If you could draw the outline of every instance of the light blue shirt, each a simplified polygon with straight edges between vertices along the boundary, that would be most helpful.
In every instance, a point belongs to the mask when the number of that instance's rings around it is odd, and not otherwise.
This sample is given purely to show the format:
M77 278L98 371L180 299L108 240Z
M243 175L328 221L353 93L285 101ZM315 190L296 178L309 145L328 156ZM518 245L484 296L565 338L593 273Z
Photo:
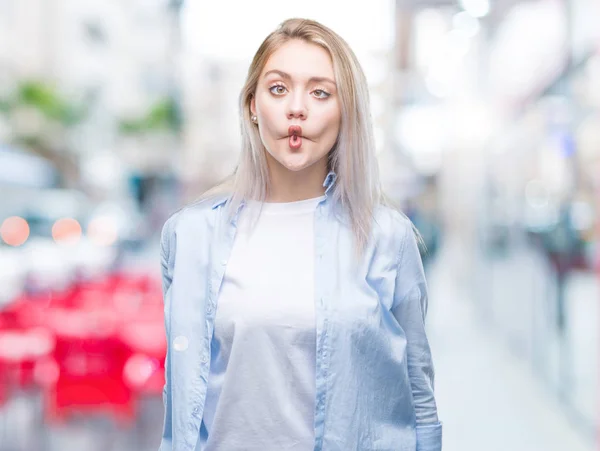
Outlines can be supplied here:
M314 451L440 451L442 444L442 426L438 419L433 385L434 369L424 324L427 308L427 290L418 246L409 221L396 211L380 205L375 213L371 240L360 260L355 262L353 233L340 207L328 196L335 183L335 173L329 173L324 183L326 191L315 212L315 294L316 338L314 436ZM165 311L165 324L168 344L163 398L165 410L164 425L160 451L193 451L198 440L207 391L214 321L220 287L236 233L237 223L242 204L230 222L226 218L226 197L190 205L173 214L164 225L161 240L161 257Z

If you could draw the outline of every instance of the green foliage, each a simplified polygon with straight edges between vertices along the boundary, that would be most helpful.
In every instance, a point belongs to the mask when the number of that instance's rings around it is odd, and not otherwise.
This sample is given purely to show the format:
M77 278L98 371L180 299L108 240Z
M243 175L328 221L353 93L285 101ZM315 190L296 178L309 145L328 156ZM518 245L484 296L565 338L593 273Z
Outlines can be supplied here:
M0 98L0 113L5 114L9 112L11 107L10 101L3 99Z
M79 122L85 115L85 111L83 107L77 107L61 97L59 93L51 86L43 82L30 80L20 82L11 98L4 99L0 99L0 112L6 114L13 110L23 106L33 107L39 111L47 118L57 122L65 126L72 126Z
M34 136L20 136L16 137L15 142L18 144L22 145L26 148L31 149L38 149L46 147L46 143L44 141L41 137L33 135Z
M179 111L176 102L171 97L158 102L152 106L146 114L139 118L121 120L119 126L120 131L125 134L138 134L159 131L170 131L177 132L180 128L180 124Z

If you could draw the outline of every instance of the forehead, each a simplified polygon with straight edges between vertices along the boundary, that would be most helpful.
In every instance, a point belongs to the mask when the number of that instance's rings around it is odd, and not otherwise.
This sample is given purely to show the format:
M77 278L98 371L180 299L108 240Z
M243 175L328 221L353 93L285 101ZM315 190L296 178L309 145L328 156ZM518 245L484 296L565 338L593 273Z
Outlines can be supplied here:
M270 56L260 76L271 70L279 70L288 73L293 77L328 77L334 79L334 73L332 61L329 52L321 46L299 40L292 40L285 43Z

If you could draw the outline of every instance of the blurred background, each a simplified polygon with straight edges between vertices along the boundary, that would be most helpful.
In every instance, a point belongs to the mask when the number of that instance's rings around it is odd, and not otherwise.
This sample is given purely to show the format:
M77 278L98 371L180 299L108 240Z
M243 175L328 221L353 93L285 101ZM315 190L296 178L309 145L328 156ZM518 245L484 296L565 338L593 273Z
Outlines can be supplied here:
M160 229L167 216L233 171L240 145L237 99L249 64L262 39L284 19L295 16L317 19L343 36L357 53L369 81L379 160L385 188L417 225L429 249L422 251L430 287L428 326L436 370L436 389L446 451L578 451L598 448L599 273L600 135L600 2L591 0L400 0L280 2L273 0L207 2L175 0L0 0L0 451L156 450L161 436L164 343L158 245Z

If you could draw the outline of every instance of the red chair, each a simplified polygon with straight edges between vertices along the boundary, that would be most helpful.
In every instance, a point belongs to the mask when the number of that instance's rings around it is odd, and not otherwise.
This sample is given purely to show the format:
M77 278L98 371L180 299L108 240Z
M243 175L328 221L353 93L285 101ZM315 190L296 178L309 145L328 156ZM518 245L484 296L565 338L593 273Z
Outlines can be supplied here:
M120 423L130 424L134 421L135 411L135 401L131 389L123 380L123 369L129 354L127 347L116 337L119 323L114 311L106 310L92 310L54 309L49 316L50 327L56 332L56 348L53 356L58 370L57 381L46 389L45 396L45 410L47 419L51 422L59 422L65 420L72 412L103 412L111 415Z
M8 376L7 378L8 371L4 362L0 359L0 408L4 405L8 399ZM0 334L5 325L2 317L0 317Z
M4 406L4 405L8 399L8 384L6 380L5 381L6 370L4 366L3 362L0 362L0 408Z
M161 284L160 280L153 276L145 273L136 273L130 272L118 271L111 274L106 278L105 283L114 290L128 290L143 294L147 294L153 291L161 291Z
M55 344L54 336L46 329L30 324L20 324L18 312L16 315L5 316L0 329L0 364L1 372L0 377L5 388L24 389L36 386L35 373L36 364L41 360L51 355L54 350Z
M119 337L122 342L126 344L131 353L124 367L123 377L125 381L137 394L161 396L164 383L164 361L167 348L162 317L157 320L137 319L127 324L120 332Z

